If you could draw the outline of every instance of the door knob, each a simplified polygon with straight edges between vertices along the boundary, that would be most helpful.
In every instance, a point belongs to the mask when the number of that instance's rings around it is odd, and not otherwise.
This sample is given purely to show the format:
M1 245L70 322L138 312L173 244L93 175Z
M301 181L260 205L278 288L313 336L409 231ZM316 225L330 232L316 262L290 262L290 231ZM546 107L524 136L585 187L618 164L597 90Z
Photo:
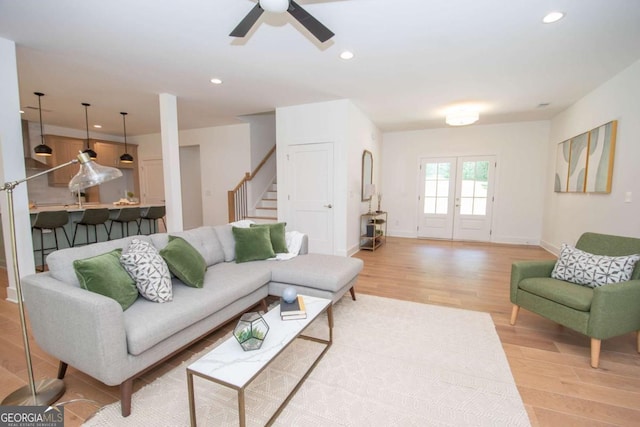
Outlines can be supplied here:
M329 205L325 205L323 206L331 209L332 208L332 204L327 204Z

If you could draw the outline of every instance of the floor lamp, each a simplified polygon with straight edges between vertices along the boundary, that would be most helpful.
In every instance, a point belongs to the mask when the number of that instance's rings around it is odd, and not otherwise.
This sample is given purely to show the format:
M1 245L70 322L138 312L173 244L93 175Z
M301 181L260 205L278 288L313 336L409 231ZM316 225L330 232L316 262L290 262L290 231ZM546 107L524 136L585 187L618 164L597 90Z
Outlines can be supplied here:
M26 325L25 314L17 255L13 193L14 188L22 183L75 163L80 163L80 170L69 182L69 191L76 192L122 176L122 172L116 168L102 166L91 160L88 154L80 153L76 159L23 179L6 183L1 187L0 191L5 191L7 194L12 262L12 266L15 279L21 327L26 359L29 384L14 391L5 398L1 404L8 406L34 406L49 405L57 400L64 394L65 388L64 382L60 379L44 379L37 382L34 380L32 363L29 342Z

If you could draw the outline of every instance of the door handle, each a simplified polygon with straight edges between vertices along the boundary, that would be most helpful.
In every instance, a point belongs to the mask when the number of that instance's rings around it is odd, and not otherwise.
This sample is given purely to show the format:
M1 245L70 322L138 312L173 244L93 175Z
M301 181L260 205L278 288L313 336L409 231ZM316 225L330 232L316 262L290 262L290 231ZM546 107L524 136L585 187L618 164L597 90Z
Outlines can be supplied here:
M329 205L324 205L324 207L331 209L332 208L332 204L327 204Z

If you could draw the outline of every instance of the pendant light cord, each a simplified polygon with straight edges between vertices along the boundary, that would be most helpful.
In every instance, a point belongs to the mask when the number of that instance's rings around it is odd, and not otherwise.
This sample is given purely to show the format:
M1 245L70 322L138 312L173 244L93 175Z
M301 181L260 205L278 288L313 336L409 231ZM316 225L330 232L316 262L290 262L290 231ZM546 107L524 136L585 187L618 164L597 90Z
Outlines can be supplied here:
M90 106L90 104L86 103L82 103L82 104L85 108L85 113L86 131L87 139L86 148L87 150L90 148L89 145L90 144L89 141L90 137L89 134L88 115L88 106Z
M45 94L40 93L37 93L39 105L38 111L39 110L40 130L41 141L41 145L44 145L43 125L42 118L41 99L41 97Z
M125 146L125 153L128 153L127 146L127 140L126 123L126 119L125 121L126 115L129 113L125 112L121 112L120 114L122 115L123 119L124 140Z

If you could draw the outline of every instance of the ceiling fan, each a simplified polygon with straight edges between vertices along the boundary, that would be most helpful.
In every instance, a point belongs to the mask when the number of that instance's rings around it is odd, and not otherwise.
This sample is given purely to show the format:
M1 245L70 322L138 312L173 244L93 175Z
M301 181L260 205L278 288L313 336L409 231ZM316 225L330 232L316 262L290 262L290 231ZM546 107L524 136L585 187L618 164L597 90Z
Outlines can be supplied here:
M230 36L237 37L245 37L249 31L262 14L265 11L277 13L282 13L286 11L308 30L321 42L325 42L335 35L335 34L322 24L294 1L292 0L259 0L257 4L253 7L245 17L230 34Z

